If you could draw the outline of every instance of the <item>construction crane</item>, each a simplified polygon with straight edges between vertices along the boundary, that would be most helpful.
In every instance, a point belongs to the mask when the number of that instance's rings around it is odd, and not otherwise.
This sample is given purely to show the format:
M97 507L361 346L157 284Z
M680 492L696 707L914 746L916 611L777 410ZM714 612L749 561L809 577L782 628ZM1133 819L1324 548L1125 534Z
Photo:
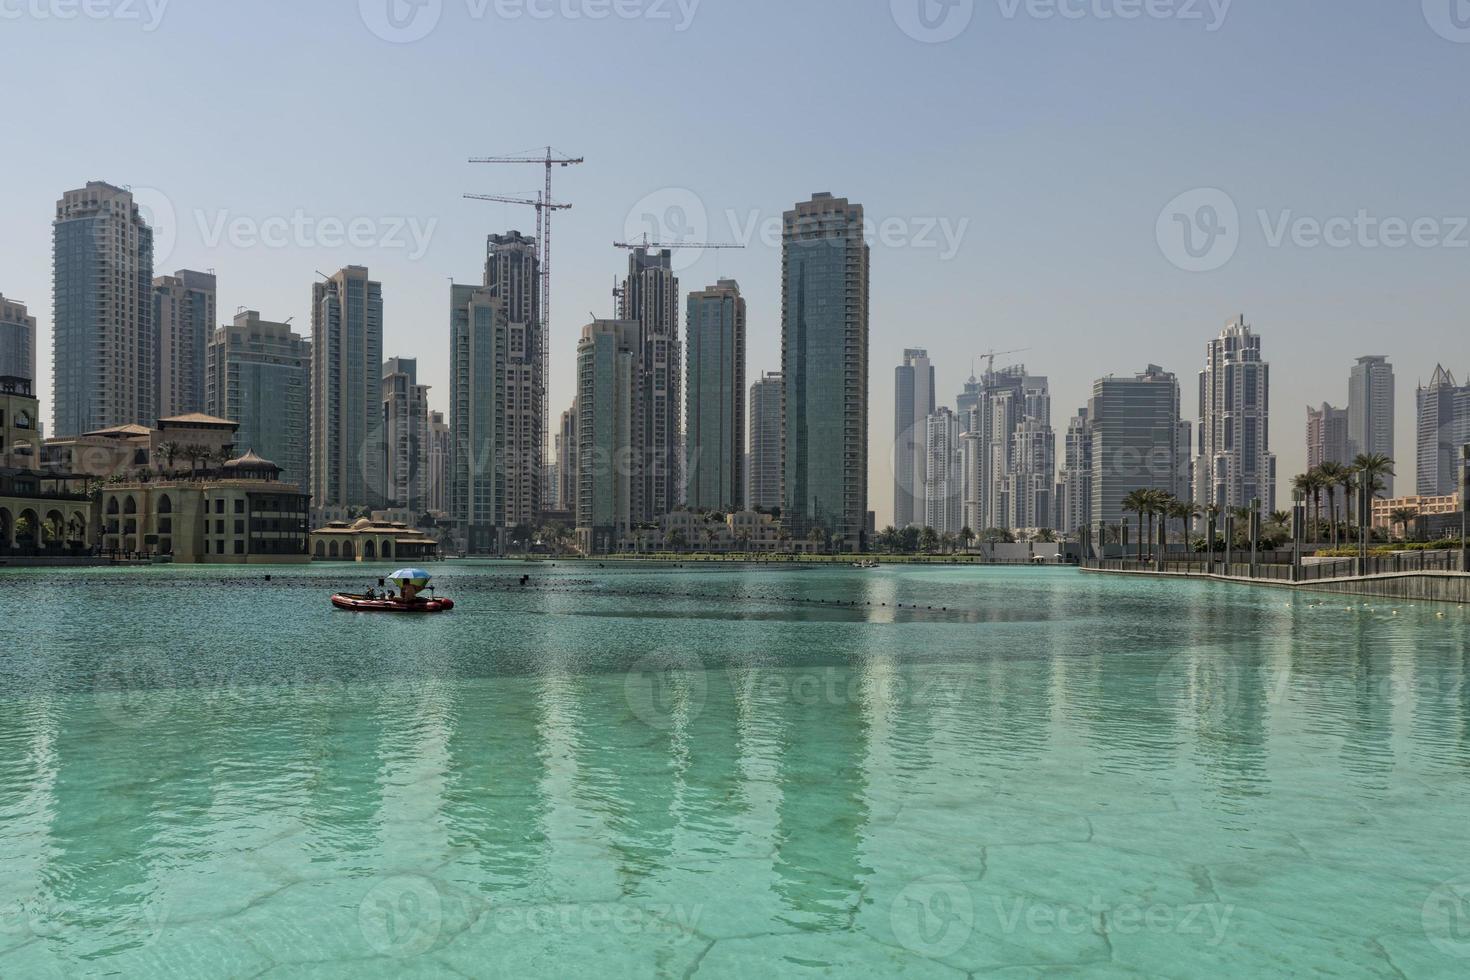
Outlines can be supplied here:
M628 243L624 242L613 242L615 248L634 250L638 249L651 250L700 249L706 250L715 249L743 249L747 246L740 244L721 244L692 242L666 243L650 242L649 237L646 233L641 242Z
M552 216L555 211L569 209L572 205L556 203L552 191L552 172L555 167L563 168L584 163L583 157L557 156L552 147L547 146L543 156L498 156L469 158L471 164L535 164L543 166L545 172L544 189L536 202L521 202L536 207L536 252L541 280L541 382L538 394L541 402L543 444L541 448L543 468L548 460L550 442L549 387L549 359L552 294L552 265L551 256ZM513 200L505 203L519 203Z
M1000 357L1030 352L1032 348L1026 348L1006 351L998 351L992 350L988 352L977 355L978 359L984 359L988 360L987 376L994 373L996 360ZM974 369L972 363L972 379Z
M569 209L570 204L556 204L552 191L552 172L555 167L564 168L585 163L582 157L557 156L552 147L547 146L543 156L494 156L470 158L470 164L535 164L543 166L545 173L544 188L536 207L537 222L536 229L537 255L541 278L541 325L542 329L541 372L541 409L543 428L542 463L546 464L550 442L549 405L549 357L552 292L551 287L552 262L551 257L552 216L555 211Z

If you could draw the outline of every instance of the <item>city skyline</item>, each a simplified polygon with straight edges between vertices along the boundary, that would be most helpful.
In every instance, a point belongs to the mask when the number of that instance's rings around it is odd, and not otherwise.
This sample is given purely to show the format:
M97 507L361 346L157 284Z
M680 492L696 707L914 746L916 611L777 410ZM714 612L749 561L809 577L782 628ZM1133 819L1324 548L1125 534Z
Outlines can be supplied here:
M577 337L590 311L609 316L608 284L625 262L608 245L646 233L749 244L744 251L678 254L685 283L739 279L750 307L749 377L779 369L779 217L791 201L826 187L865 202L874 238L871 403L892 405L890 366L915 342L930 349L945 404L965 385L974 355L990 348L1043 347L1029 359L1050 377L1061 415L1084 403L1096 377L1153 362L1185 377L1195 369L1199 346L1231 309L1249 309L1290 385L1270 433L1286 475L1306 468L1299 405L1342 402L1342 373L1358 355L1389 353L1399 377L1395 444L1401 457L1414 445L1413 392L1443 362L1460 377L1470 372L1458 286L1463 249L1337 247L1273 233L1285 219L1452 217L1465 211L1446 163L1470 149L1455 96L1466 50L1436 33L1415 4L1339 3L1342 16L1326 19L1292 5L1237 6L1217 32L1181 22L1047 22L978 8L967 30L942 44L909 36L883 4L848 13L848 50L813 52L801 41L827 28L830 10L755 3L704 3L688 26L638 21L470 21L448 8L436 31L409 44L390 44L362 23L354 4L292 11L300 30L281 35L250 11L172 9L151 34L134 24L22 19L7 23L15 47L0 74L18 92L33 78L56 75L51 96L17 101L13 125L36 136L37 151L15 158L0 193L10 232L0 244L1 291L38 317L40 373L35 383L49 425L52 405L49 226L57 193L98 177L134 187L155 213L173 218L154 271L217 269L221 320L243 307L308 323L311 273L365 263L391 294L384 355L416 356L436 410L447 409L449 350L441 337L444 277L479 283L485 235L535 227L527 208L462 201L465 191L534 195L534 169L471 167L468 157L554 144L588 162L558 174L557 195L576 206L557 215L557 273L551 341L551 405L571 405ZM761 146L692 145L676 127L635 137L619 119L625 96L589 80L625 69L623 51L658 42L665 66L695 79L666 94L668 114L699 118L722 100L790 149L778 165L760 166ZM243 129L277 134L207 158L187 130L138 127L108 116L77 128L58 124L50 104L94 97L84 73L54 73L44 54L59 49L163 94L194 119L226 113ZM798 138L813 122L772 79L756 78L732 99L721 81L755 43L829 74L865 58L891 66L900 82L875 97L837 97L821 139ZM399 130L375 155L343 168L339 149L319 140L319 114L279 109L331 91L313 66L367 55L384 67L358 80L363 98ZM1195 188L1221 188L1238 209L1243 228L1229 264L1201 274L1181 270L1160 250L1155 223L1170 200ZM493 133L447 126L448 106L503 92L507 79L542 75L549 52L573 66L546 79L551 99L502 104ZM1418 110L1364 115L1347 97L1384 44L1413 61L1415 73L1381 78L1377 97ZM245 89L215 76L204 53L223 38L237 51L272 50L279 62L271 77ZM870 508L891 513L890 421L885 409L872 419ZM860 124L879 111L892 137L875 150ZM1252 74L1222 87L1243 49L1252 54ZM959 132L945 124L962 104L978 123ZM1429 143L1439 151L1408 161L1402 148ZM784 26L774 33L759 29L763 7ZM124 54L142 43L158 56L137 61ZM496 54L493 71L473 68L487 48ZM1255 150L1266 139L1287 149L1265 158ZM177 85L180 66L194 66L194 85ZM369 222L356 248L346 226ZM972 91L1005 92L975 107ZM1317 121L1308 135L1295 123L1300 112ZM938 139L941 153L913 153Z

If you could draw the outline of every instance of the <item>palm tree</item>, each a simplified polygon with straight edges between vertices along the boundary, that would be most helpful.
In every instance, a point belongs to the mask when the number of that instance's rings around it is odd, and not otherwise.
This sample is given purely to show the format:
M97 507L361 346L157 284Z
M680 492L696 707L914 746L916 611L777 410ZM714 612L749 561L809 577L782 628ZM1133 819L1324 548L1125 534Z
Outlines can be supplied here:
M1382 478L1396 476L1394 459L1382 454L1359 454L1354 461L1353 469L1361 478L1366 494L1375 495L1384 487ZM1371 508L1369 515L1371 521Z
M1043 528L1038 531L1034 540L1039 543L1057 543L1057 534L1053 529Z
M1181 522L1181 540L1187 552L1189 544L1189 525L1201 516L1201 508L1192 501L1184 501L1175 499L1169 506L1167 516Z
M927 553L931 553L939 546L939 537L934 528L925 526L920 532L920 549Z
M1165 536L1165 525L1170 506L1175 500L1174 495L1162 490L1153 489L1147 491L1149 526L1149 556L1151 560L1155 557L1155 549L1160 537ZM1156 518L1158 523L1156 532Z
M1317 491L1315 478L1311 472L1300 474L1293 478L1292 487L1294 496L1300 500L1310 502ZM1310 524L1311 519L1309 515L1309 526L1315 526Z
M953 532L945 532L940 539L943 551L947 554L952 554L958 542L958 536Z
M162 442L158 447L158 454L162 459L165 465L166 470L171 470L175 461L180 455L181 448L178 443L171 441Z
M1122 503L1122 510L1126 513L1136 514L1138 532L1137 539L1137 559L1140 564L1144 559L1143 550L1144 542L1143 525L1144 515L1150 505L1146 490L1139 489L1131 492L1125 497Z
M976 537L975 532L967 526L961 529L958 536L958 540L965 550L969 551Z
M821 545L826 542L827 536L824 530L818 527L813 527L809 532L807 536L807 541L814 545Z
M1403 531L1403 538L1406 542L1409 536L1408 525L1419 518L1419 511L1412 507L1399 507L1392 510L1390 516L1390 524L1400 526Z
M1337 490L1340 486L1344 491L1346 497L1350 492L1350 485L1352 478L1352 470L1340 463L1329 461L1318 465L1316 472L1318 477L1327 493L1333 546L1337 547L1340 541L1339 532L1340 527L1336 500Z

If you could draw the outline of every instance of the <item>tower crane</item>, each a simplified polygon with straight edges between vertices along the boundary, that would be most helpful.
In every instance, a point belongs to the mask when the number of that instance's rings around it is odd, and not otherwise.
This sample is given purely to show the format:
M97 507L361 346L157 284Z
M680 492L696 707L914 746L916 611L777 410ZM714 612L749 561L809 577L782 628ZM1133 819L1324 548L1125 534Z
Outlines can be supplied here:
M995 363L998 358L1016 354L1026 353L1032 350L1031 348L1020 349L1005 351L1000 351L992 350L988 352L977 355L978 359L986 359L988 362L987 375L993 374L995 370ZM973 376L973 365L972 367L972 378Z
M554 168L564 168L585 163L582 157L558 156L552 147L547 146L542 156L491 156L470 158L470 164L534 164L543 166L545 171L544 188L536 207L537 222L536 229L537 255L541 278L541 325L542 329L541 374L541 408L543 428L542 462L545 466L550 440L549 409L549 359L551 306L552 300L551 281L552 265L551 256L552 216L555 211L569 209L570 204L556 204L552 192L552 173ZM507 203L528 203L509 200ZM488 195L485 199L496 200Z
M646 233L641 242L613 242L615 248L634 250L638 249L653 250L698 249L706 250L725 249L743 249L747 246L740 244L722 244L691 242L669 243L650 242L649 237Z

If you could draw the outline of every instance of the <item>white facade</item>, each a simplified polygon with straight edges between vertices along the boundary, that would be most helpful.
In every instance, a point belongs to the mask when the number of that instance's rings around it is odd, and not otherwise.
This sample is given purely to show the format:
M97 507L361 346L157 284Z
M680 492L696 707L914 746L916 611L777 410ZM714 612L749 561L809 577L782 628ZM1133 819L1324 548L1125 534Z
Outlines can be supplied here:
M895 371L895 437L893 455L894 483L894 526L900 529L919 523L927 523L928 446L926 428L936 409L935 372L925 349L904 350L903 363Z
M946 407L940 409L925 420L925 471L923 524L941 534L957 534L965 526L963 508L962 485L963 478L962 458L959 446L960 431L959 420L953 411Z
M1270 450L1270 367L1262 358L1261 339L1241 316L1229 322L1219 336L1208 344L1206 368L1199 374L1199 450L1194 469L1194 499L1202 508L1214 505L1224 510L1249 507L1255 499L1260 501L1263 514L1276 510L1276 457Z

